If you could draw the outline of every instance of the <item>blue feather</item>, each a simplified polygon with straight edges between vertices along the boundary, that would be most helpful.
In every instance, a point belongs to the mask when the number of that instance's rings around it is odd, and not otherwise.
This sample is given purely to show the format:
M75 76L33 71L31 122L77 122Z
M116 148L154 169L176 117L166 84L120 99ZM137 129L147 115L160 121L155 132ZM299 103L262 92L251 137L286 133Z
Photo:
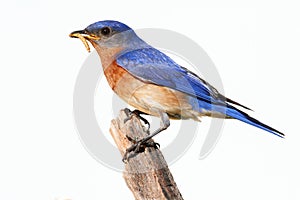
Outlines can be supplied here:
M90 25L86 28L87 31L92 32L99 32L100 29L104 27L111 27L114 31L121 32L125 31L132 30L131 28L124 24L117 21L111 20L104 20L106 21L102 21L96 22Z
M256 119L250 116L244 112L235 108L232 106L231 106L226 109L226 115L239 120L246 123L254 126L261 129L271 133L279 137L283 138L284 136L285 135L281 132L265 124L264 124Z
M218 113L223 114L223 118L228 117L236 119L266 131L271 133L282 138L284 137L284 134L277 130L265 124L250 116L244 112L232 106L227 104L227 106L218 105L210 104L210 103L199 100L197 101L198 105L197 106L193 106L194 109L201 113L204 111L206 112L209 111L212 113Z

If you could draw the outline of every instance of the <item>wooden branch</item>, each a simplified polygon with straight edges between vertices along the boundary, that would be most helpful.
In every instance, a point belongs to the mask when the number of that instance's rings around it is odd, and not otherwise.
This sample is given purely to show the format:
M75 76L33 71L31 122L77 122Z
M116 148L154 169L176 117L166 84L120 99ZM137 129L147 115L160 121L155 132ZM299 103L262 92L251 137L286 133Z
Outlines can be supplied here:
M153 147L147 147L144 152L138 153L130 157L128 161L125 164L125 169L123 173L123 176L129 188L132 192L136 200L183 200L183 199L178 189L166 162L160 150ZM123 156L127 148L133 144L126 136L126 135L133 139L137 140L143 138L147 135L141 122L134 116L124 124L124 120L128 117L125 111L121 110L117 119L112 120L110 132L122 156Z

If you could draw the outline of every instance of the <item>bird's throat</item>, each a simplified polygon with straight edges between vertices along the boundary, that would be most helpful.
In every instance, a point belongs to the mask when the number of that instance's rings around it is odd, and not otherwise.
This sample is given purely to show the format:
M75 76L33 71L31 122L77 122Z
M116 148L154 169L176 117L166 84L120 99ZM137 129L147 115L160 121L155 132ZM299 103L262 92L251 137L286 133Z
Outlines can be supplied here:
M116 47L102 47L96 44L92 43L92 44L96 50L99 56L100 56L101 62L104 71L108 67L115 61L117 56L123 49L124 48Z

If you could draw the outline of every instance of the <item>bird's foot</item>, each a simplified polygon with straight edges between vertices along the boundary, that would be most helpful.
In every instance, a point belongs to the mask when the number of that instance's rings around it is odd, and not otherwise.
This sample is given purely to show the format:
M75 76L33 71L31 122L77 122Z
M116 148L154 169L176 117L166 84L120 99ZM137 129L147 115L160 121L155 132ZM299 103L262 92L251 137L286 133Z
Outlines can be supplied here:
M144 152L147 147L155 147L153 148L158 149L160 148L160 144L153 141L154 140L149 140L149 138L144 138L140 140L137 141L133 139L128 136L126 136L128 140L134 143L133 145L128 148L127 148L122 160L123 162L127 162L129 159L130 158L136 155L136 154Z
M147 115L147 114L141 111L137 110L135 110L131 111L130 109L126 108L124 110L127 116L127 117L128 118L124 119L124 123L125 123L130 120L131 120L133 116L134 116L141 120L141 122L142 120L144 124L148 126L148 129L147 127L146 132L150 133L149 132L150 128L150 123L145 118L140 115L143 114Z

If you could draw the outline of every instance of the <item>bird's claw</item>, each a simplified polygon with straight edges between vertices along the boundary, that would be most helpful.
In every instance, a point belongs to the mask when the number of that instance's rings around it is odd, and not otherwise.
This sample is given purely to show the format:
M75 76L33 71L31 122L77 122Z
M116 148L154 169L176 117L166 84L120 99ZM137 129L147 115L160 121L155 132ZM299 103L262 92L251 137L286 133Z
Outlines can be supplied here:
M150 128L150 123L145 118L141 116L141 114L145 114L144 113L138 110L135 110L131 111L130 109L126 108L124 110L127 116L128 117L124 119L124 123L125 123L130 120L131 120L133 116L134 116L141 120L141 122L142 120L144 124L148 126L147 130L145 131L148 132L149 132Z
M129 158L132 157L140 151L140 143L136 143L134 144L128 148L127 148L123 157L122 160L124 163L127 162L128 162ZM129 154L132 152L133 152L133 154Z
M155 142L152 140L144 140L142 139L138 141L136 141L128 136L125 136L129 139L128 140L134 143L133 145L126 149L126 151L122 159L123 163L124 162L128 161L130 157L132 157L137 154L145 151L146 147L155 147L153 148L158 149L160 148L160 144ZM129 153L134 152L131 154Z

